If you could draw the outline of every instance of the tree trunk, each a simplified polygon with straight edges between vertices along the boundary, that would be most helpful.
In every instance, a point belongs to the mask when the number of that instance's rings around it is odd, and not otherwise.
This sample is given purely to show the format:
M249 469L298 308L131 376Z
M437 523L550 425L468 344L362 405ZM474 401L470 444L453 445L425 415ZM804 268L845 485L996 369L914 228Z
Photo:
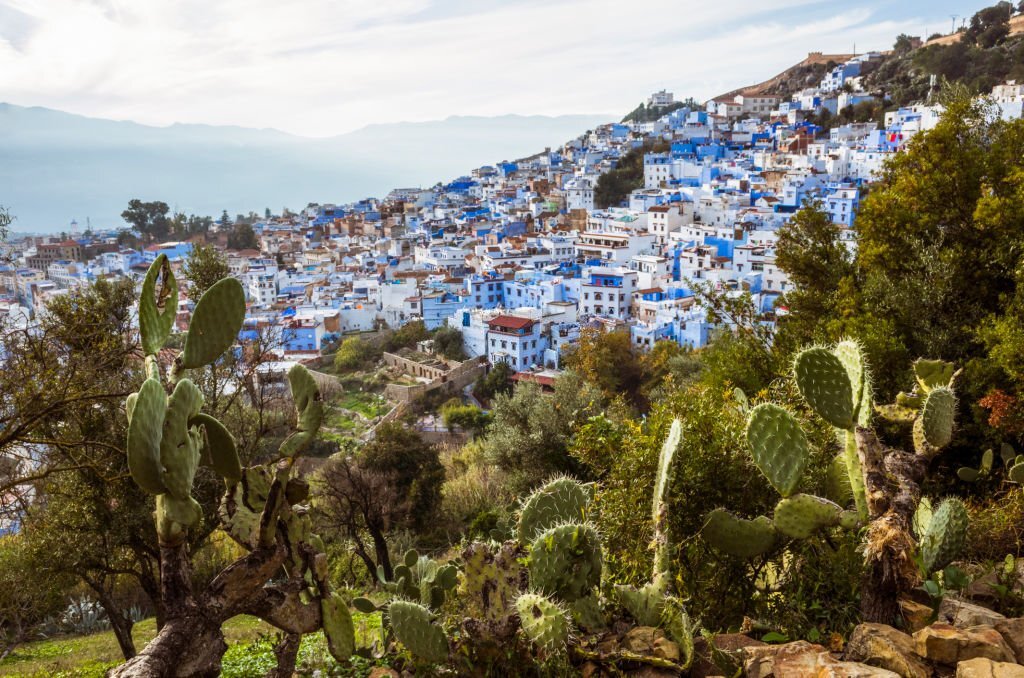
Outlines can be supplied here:
M301 641L301 634L295 633L285 633L275 647L274 651L277 661L277 667L268 674L268 678L291 678L295 671L297 656Z
M136 654L136 650L132 636L132 630L134 623L129 616L123 613L115 603L110 592L103 588L100 584L86 577L86 581L96 593L100 604L106 614L125 661L132 659Z
M371 528L370 532L374 544L374 548L378 566L382 567L386 579L393 580L393 570L389 555L387 543L382 532Z
M871 430L859 427L856 432L857 448L864 474L870 520L867 532L865 552L865 571L862 582L861 601L861 613L864 621L895 625L900 619L899 599L918 583L918 573L913 557L917 544L912 532L913 517L920 499L920 483L924 477L925 463L920 456L900 450L885 447Z
M221 669L221 659L227 648L221 629L220 621L208 619L198 614L191 614L169 619L156 637L133 659L110 672L111 678L162 678L168 676L219 676Z

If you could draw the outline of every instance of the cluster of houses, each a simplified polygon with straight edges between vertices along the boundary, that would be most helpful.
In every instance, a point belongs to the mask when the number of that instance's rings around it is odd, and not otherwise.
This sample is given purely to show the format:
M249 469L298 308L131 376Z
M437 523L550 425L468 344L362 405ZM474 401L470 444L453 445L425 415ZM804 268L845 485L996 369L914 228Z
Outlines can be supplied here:
M742 93L710 100L703 109L679 108L654 121L610 123L530 157L476 168L467 175L432 187L396 189L386 196L345 204L312 204L300 212L252 223L260 248L226 253L230 270L248 291L248 314L240 341L270 336L285 361L317 357L326 343L345 335L422 320L429 329L447 326L461 331L466 355L509 364L518 372L540 374L559 367L565 351L587 327L628 331L637 350L646 350L661 340L701 348L716 330L694 292L701 285L732 294L749 293L770 325L783 310L776 302L792 285L774 258L779 229L808 201L819 201L852 249L856 244L856 216L863 189L914 135L935 125L942 109L921 105L886 113L884 126L859 122L824 130L812 124L823 109L834 112L871 96L862 91L862 72L878 55L868 54L841 61L817 85L789 97ZM162 252L179 266L192 250L193 242L166 242L138 250L119 248L115 231L62 239L33 237L10 243L16 263L0 267L0 313L29 323L44 311L47 300L100 277L130 277L139 282L150 262ZM665 149L643 155L643 182L616 205L600 206L599 182L629 151L644 147ZM1020 118L1024 87L1010 82L992 92L1004 116ZM661 107L673 103L671 92L654 93L647 103ZM178 322L186 328L193 300L183 298ZM216 245L225 241L216 228L202 237Z

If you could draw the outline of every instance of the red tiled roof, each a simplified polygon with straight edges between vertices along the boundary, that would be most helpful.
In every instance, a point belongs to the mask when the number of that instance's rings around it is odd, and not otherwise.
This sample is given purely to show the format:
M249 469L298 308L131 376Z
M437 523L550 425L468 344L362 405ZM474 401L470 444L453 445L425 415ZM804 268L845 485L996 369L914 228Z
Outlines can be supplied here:
M535 321L529 318L506 315L499 315L488 322L489 327L516 330L531 327Z

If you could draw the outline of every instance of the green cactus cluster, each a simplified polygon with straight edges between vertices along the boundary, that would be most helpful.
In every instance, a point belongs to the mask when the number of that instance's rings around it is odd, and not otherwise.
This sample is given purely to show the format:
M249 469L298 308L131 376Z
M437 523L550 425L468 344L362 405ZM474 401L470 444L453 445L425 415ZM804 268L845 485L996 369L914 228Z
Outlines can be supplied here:
M402 563L394 567L393 580L388 580L383 567L378 566L376 575L380 584L391 596L408 600L418 600L420 604L430 609L437 610L444 604L446 598L455 588L458 582L458 568L451 564L443 564L425 555L420 555L414 548L404 554ZM379 606L366 598L355 598L352 604L359 610L368 613L385 609L387 605Z
M561 655L578 632L596 633L608 627L610 614L617 608L602 596L603 551L600 534L588 519L593 497L593 487L568 477L556 477L537 489L522 502L515 530L516 539L500 543L475 542L465 547L461 555L457 600L463 620L456 642L491 647L510 642L517 632L544 658ZM672 482L674 457L682 437L681 423L675 420L660 453L651 510L654 560L652 581L642 587L614 586L615 602L639 624L662 627L680 647L688 668L693 656L693 625L675 594L670 566L673 544L668 529L668 490ZM410 553L395 571L396 582L381 582L395 597L386 607L389 624L396 638L414 655L428 662L442 662L449 654L448 634L439 626L422 594L413 565L424 561ZM381 609L359 598L353 603L359 609Z
M178 286L167 256L159 255L150 267L144 280L139 306L140 339L146 358L146 379L139 391L130 395L125 404L129 424L126 448L129 471L141 489L156 496L156 523L159 536L164 543L176 543L183 538L186 530L196 526L202 520L202 509L191 495L194 479L200 465L209 465L230 484L240 479L241 469L234 439L222 424L213 417L201 412L204 401L202 393L190 379L178 378L179 370L173 370L167 387L157 357L169 337L178 308ZM215 362L234 342L243 320L245 311L244 293L238 280L227 278L210 288L197 303L185 344L194 346L189 360L176 359L176 367L196 368Z
M437 663L445 661L449 653L448 638L443 628L434 622L435 616L427 607L414 602L398 599L394 599L388 606L389 624L396 638L414 655L428 662Z
M966 542L969 520L966 506L959 498L947 498L932 512L930 503L920 505L927 507L921 516L914 516L918 531L920 566L926 575L944 568L960 554Z
M793 379L804 400L817 415L836 428L843 450L830 468L828 486L831 499L797 492L810 460L811 448L806 435L795 415L781 405L763 402L748 411L746 435L753 462L781 496L772 517L761 516L751 520L735 516L722 509L715 509L708 514L702 534L711 545L724 552L742 558L753 558L773 550L782 538L805 539L824 529L835 528L854 529L867 519L865 486L854 434L857 426L868 425L871 414L871 378L859 345L852 341L843 341L830 348L818 346L805 349L796 356L793 366ZM846 510L843 505L852 498L856 511Z
M1002 443L1000 450L1000 460L1008 472L1008 478L1013 482L1019 483L1024 481L1024 455L1018 455L1014 449L1008 443ZM972 483L989 477L994 467L995 457L993 450L989 449L983 453L979 468L960 467L957 472L958 477L963 481Z
M524 635L535 645L545 653L552 654L563 652L569 643L571 631L571 623L569 615L565 607L552 598L536 593L525 593L516 598L515 605Z
M195 475L202 464L210 467L225 480L226 488L219 509L223 529L248 551L272 546L282 532L288 546L284 573L299 583L301 605L317 607L332 655L340 661L348 658L354 650L353 622L346 601L330 590L323 541L312 532L308 508L308 483L292 474L294 458L314 439L322 419L323 405L315 380L305 367L296 364L288 374L298 420L297 431L282 445L282 461L264 466L242 468L233 436L219 420L201 411L205 399L196 385L183 372L213 364L234 344L245 316L245 294L238 280L226 277L209 288L196 303L182 352L175 359L168 376L164 374L157 357L170 335L178 305L178 286L166 255L157 256L143 282L139 311L141 343L145 354L146 379L139 391L127 397L126 410L129 423L126 449L129 470L136 483L145 491L156 496L156 529L162 544L179 545L188 530L202 521L203 510L191 495Z
M918 359L913 365L915 384L913 391L898 393L895 403L877 408L878 413L884 418L897 423L910 424L915 451L925 458L933 457L951 442L955 428L955 418L957 402L953 385L958 373L952 364L937 360Z

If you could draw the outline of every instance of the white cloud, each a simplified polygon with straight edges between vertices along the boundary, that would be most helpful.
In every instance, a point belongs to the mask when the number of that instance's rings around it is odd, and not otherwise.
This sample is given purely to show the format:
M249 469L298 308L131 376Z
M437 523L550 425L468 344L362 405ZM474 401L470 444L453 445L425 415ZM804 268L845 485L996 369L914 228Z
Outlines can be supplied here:
M770 4L751 0L721 0L715 3L671 0L559 0L453 4L444 0L312 0L288 3L272 0L0 0L0 8L21 18L6 33L0 24L0 93L11 103L48 106L82 114L160 124L191 122L277 128L312 136L336 134L373 122L436 119L453 114L560 113L622 113L653 89L669 87L681 95L709 96L768 76L802 58L808 50L849 51L855 38L859 49L885 48L900 31L913 32L910 22L876 21L868 10L850 10L826 19L802 18L813 0L787 0Z

